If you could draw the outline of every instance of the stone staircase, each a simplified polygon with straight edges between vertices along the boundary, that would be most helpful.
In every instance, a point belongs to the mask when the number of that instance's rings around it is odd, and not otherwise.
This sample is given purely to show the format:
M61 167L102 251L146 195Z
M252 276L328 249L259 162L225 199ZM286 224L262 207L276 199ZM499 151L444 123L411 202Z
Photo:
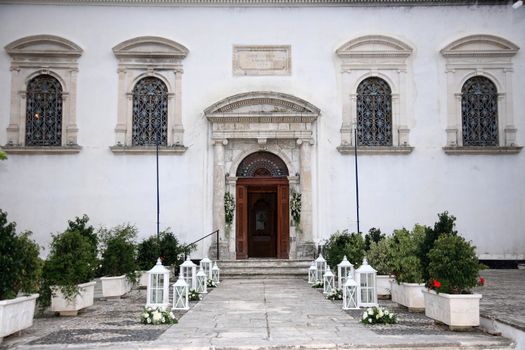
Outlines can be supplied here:
M254 259L238 260L222 260L218 261L218 265L221 270L221 279L239 279L262 278L308 278L308 269L310 266L312 260L294 260L272 259Z

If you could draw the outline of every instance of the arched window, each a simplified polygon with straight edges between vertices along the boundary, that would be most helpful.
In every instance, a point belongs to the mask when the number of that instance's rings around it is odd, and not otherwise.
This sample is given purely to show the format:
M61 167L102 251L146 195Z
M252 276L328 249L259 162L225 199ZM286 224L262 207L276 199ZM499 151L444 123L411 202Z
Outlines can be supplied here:
M148 146L157 145L157 137L160 146L167 146L168 124L167 126L168 110L168 92L167 87L160 79L153 77L147 77L140 80L135 86L133 90L132 146Z
M263 151L259 151L251 154L244 158L238 167L236 175L238 177L259 177L263 176L282 177L289 175L288 169L283 160L273 153Z
M62 87L59 81L50 75L39 75L29 81L26 92L26 119L25 142L27 146L61 146L62 134Z
M392 146L392 102L391 89L388 84L383 79L376 77L372 77L364 80L360 83L357 89L357 137L358 145L363 146Z
M462 124L463 146L498 146L498 112L497 99L498 101L497 89L494 83L485 77L480 76L476 76L467 80L462 87Z

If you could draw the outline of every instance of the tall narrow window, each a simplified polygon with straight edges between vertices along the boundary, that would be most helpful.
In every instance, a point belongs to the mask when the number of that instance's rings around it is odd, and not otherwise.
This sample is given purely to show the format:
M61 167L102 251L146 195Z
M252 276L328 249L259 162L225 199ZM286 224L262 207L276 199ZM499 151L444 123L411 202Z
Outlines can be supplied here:
M376 77L372 77L366 79L360 83L357 89L357 137L358 145L363 146L392 146L392 101L391 90L388 84L382 79Z
M148 77L140 80L135 86L133 90L133 113L132 142L133 146L150 146L158 144L162 146L167 146L168 127L167 123L168 113L168 92L167 87L160 79L153 77Z
M497 89L494 83L487 78L480 76L476 76L467 80L462 88L462 120L463 142L463 146L498 146L498 112L497 99L498 101Z
M26 92L26 124L25 143L29 146L61 146L62 128L62 87L59 81L55 78L49 75L39 75L29 81Z

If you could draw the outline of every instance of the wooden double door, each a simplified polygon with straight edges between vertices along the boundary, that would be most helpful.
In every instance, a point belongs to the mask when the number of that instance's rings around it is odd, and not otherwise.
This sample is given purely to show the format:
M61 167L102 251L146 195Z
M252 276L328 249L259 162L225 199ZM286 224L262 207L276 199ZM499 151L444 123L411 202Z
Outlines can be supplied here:
M289 233L289 193L288 182L286 178L257 177L237 179L236 194L237 201L236 206L236 253L237 259L258 258L279 258L288 259Z

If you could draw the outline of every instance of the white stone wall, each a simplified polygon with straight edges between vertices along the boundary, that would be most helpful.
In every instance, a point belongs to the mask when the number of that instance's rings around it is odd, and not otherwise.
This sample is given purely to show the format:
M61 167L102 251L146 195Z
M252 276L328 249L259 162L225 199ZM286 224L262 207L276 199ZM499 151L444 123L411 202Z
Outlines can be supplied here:
M347 41L363 35L378 34L396 37L415 49L409 60L411 72L408 78L410 144L416 148L410 155L363 155L359 157L360 181L361 230L378 227L387 232L402 226L410 227L415 223L432 224L440 211L448 210L458 217L457 230L475 243L482 258L525 259L525 151L515 155L446 155L442 149L446 142L446 87L445 60L438 51L462 36L481 33L501 36L522 48L514 58L514 114L518 144L525 144L525 102L522 97L525 90L525 9L514 10L509 6L487 7L395 7L274 8L55 6L0 5L0 47L28 35L52 34L71 40L85 50L79 60L77 107L78 142L84 149L77 155L12 155L0 164L0 205L18 225L19 229L31 229L40 243L47 245L51 233L64 229L68 219L86 212L95 225L111 226L126 222L136 223L143 237L155 232L155 168L153 155L115 155L108 148L114 144L117 118L118 88L117 60L111 50L118 43L135 37L149 35L166 37L190 49L183 63L182 92L182 115L186 152L181 155L163 155L160 160L161 200L161 227L170 227L186 242L212 231L213 152L208 122L203 115L204 109L219 100L238 93L252 91L277 91L297 96L321 109L312 156L313 184L313 233L316 240L327 238L334 230L356 227L353 156L341 154L335 149L340 143L343 97L340 91L340 62L334 51ZM232 49L234 45L292 45L291 76L232 76ZM5 145L10 103L10 59L4 50L0 50L0 144Z

